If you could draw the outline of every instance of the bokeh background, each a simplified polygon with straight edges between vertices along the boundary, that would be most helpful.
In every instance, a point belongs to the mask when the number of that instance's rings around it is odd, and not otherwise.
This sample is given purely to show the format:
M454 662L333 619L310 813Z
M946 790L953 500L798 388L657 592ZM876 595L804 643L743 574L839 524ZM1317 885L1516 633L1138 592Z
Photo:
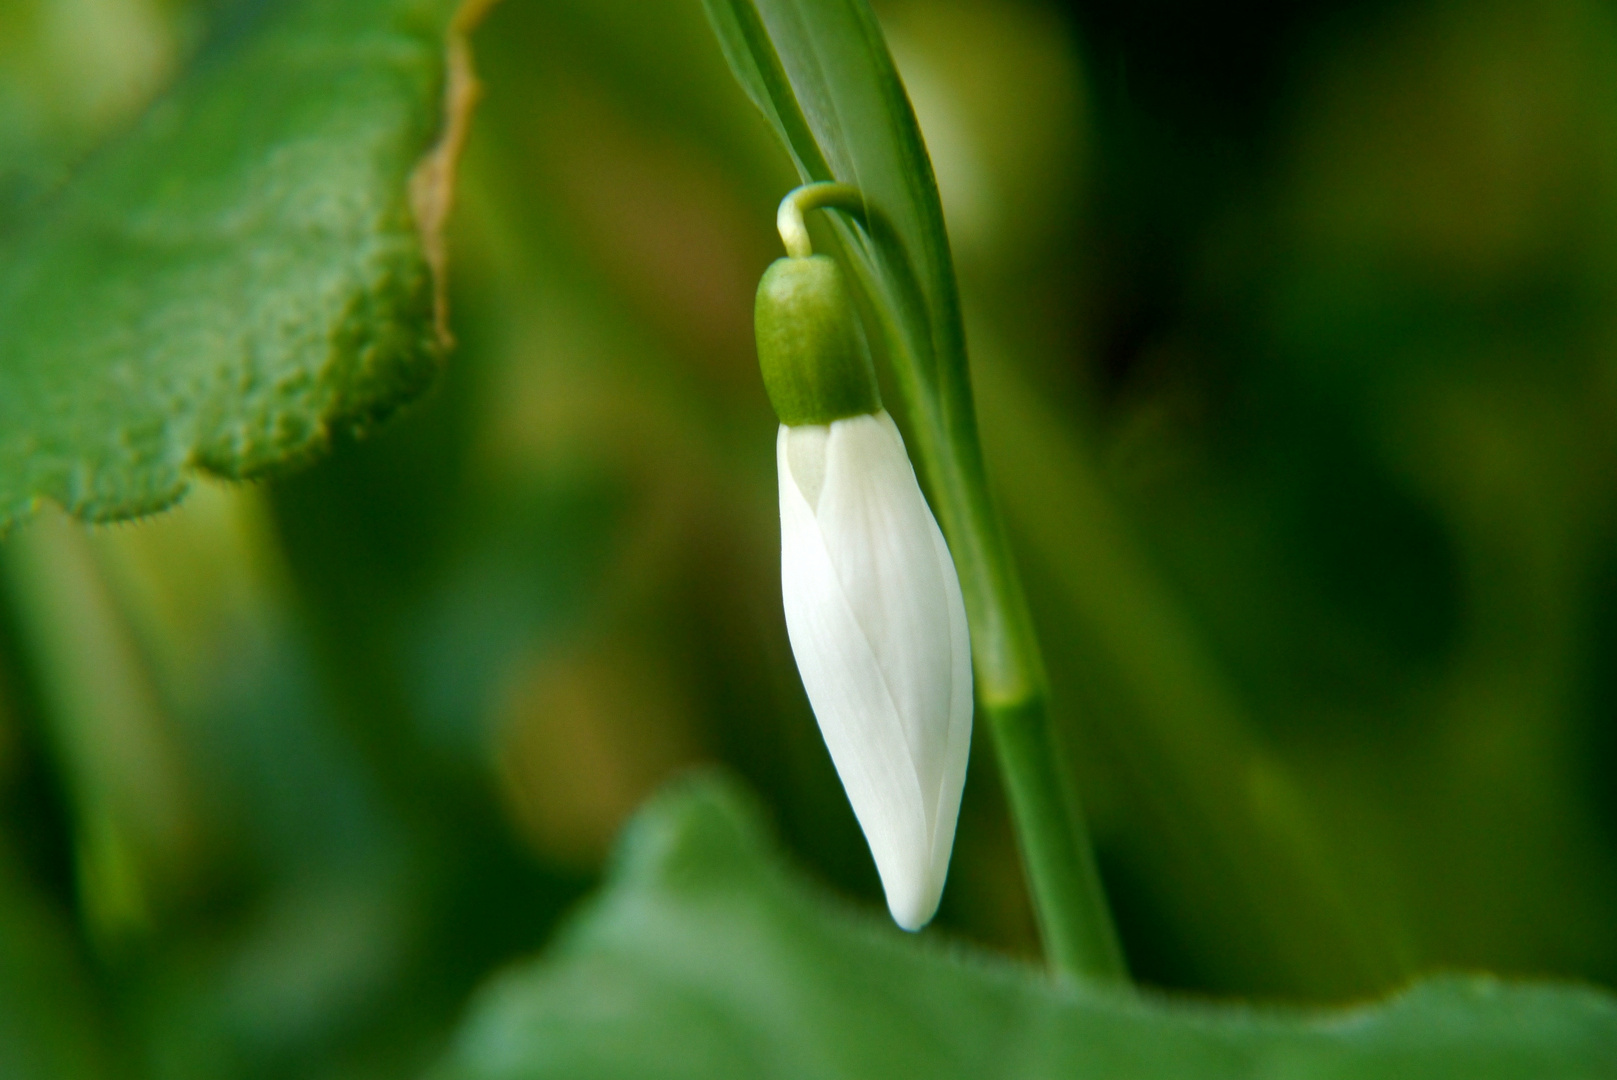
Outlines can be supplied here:
M1176 993L1339 1002L1384 993L1422 972L1463 968L1617 983L1617 11L1595 0L888 0L877 5L932 150L961 279L987 456L1037 610L1059 719L1135 974ZM400 420L303 471L257 486L202 485L177 512L92 530L47 513L0 544L0 1033L46 1030L89 1070L106 1044L127 1075L168 1078L408 1076L432 1061L478 983L541 946L597 880L618 826L659 783L696 764L729 768L763 796L792 855L832 888L879 911L877 878L794 675L779 606L773 433L749 335L753 287L777 249L772 211L795 178L725 67L696 0L502 0L473 39L486 92L467 151L453 233L454 356L441 386ZM0 0L0 226L139 110L254 0ZM989 746L978 740L937 935L1035 959L1038 947Z

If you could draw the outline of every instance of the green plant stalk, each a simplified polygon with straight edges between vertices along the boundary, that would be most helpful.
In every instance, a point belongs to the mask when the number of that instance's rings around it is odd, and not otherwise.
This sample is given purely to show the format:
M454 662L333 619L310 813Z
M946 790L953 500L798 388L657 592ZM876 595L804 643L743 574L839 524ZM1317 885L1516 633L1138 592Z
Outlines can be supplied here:
M1003 524L989 492L966 364L938 364L926 379L899 326L892 298L866 274L863 260L843 258L862 289L897 378L915 454L959 574L969 622L978 702L990 728L1047 961L1059 976L1118 982L1127 981L1126 965L1100 879L1080 802L1047 714L1047 680L1035 630ZM836 237L842 243L858 242L850 233L856 226L870 236L889 228L854 186L836 183L813 183L794 190L783 201L777 218L784 243L794 255L810 251L803 215L813 209L839 210L848 215ZM964 358L956 313L948 312L933 323L947 338L936 347Z
M1128 973L1096 865L1084 816L1071 785L1042 697L1031 697L1016 705L982 708L989 722L1027 876L1031 897L1048 961L1059 976L1126 982Z

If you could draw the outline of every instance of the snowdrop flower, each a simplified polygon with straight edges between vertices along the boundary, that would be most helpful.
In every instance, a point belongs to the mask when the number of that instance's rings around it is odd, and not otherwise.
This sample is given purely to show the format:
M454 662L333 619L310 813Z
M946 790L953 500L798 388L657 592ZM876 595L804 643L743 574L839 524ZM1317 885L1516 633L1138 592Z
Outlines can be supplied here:
M919 488L899 431L880 404L869 357L835 263L822 255L778 260L760 285L757 318L760 358L768 391L783 422L777 440L782 546L782 592L789 636L802 680L830 753L873 854L893 919L906 930L918 930L931 919L939 903L950 858L969 751L973 705L969 639L961 588L946 542Z

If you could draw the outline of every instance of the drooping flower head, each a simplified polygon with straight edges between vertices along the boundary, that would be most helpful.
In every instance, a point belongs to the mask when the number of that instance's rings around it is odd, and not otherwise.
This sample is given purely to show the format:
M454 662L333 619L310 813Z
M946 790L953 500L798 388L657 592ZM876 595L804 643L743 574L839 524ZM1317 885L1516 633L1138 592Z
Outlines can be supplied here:
M765 385L782 421L777 440L782 540L782 589L788 632L803 683L831 756L871 849L893 917L904 929L917 930L936 912L947 872L968 759L973 706L969 638L961 590L949 549L918 485L897 426L881 407L867 349L836 263L821 255L777 260L759 288L756 324Z

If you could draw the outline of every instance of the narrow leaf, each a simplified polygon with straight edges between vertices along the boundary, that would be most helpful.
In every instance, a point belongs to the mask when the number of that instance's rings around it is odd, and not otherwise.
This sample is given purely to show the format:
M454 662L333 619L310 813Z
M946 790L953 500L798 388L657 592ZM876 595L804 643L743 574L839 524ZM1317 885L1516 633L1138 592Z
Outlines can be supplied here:
M873 14L864 0L704 0L734 74L777 131L805 182L834 179L856 185L866 197L866 229L841 219L834 225L847 257L872 296L874 313L883 324L883 336L917 424L931 430L970 417L970 402L956 285L933 172L914 115Z

